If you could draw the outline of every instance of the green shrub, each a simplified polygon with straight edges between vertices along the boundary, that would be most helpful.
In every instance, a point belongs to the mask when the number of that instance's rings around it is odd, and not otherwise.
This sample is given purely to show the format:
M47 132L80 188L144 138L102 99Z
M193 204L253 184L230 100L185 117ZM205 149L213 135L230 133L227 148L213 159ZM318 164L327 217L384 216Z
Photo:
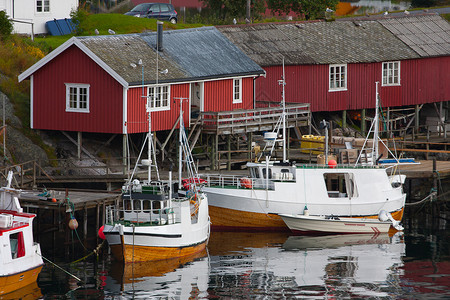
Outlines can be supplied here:
M13 23L12 21L6 13L5 11L0 11L0 37L3 38L8 38L11 34L13 30Z

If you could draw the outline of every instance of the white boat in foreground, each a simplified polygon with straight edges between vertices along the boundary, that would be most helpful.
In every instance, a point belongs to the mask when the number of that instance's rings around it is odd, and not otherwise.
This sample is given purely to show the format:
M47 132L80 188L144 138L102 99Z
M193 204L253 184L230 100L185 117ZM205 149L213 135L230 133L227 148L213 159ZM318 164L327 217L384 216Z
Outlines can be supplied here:
M7 186L0 189L0 299L4 295L20 289L31 284L35 283L44 263L42 259L40 245L34 242L32 224L35 214L24 213L21 207L18 199L19 191L11 187L12 172L10 172L7 179L8 183Z
M357 218L350 218L330 216L291 215L280 214L280 216L288 227L293 233L300 234L331 233L387 233L392 225L392 221L381 221L377 219ZM395 224L398 229L403 229L396 224Z
M106 212L106 222L103 229L104 234L115 258L126 263L133 262L155 261L181 257L191 256L204 250L209 237L210 225L208 211L208 201L206 196L195 183L199 182L183 126L182 110L180 109L180 156L180 167L183 154L186 158L188 171L192 178L196 178L183 196L178 196L171 179L173 173L169 172L169 181L163 181L159 179L159 173L156 163L156 156L153 147L150 118L150 112L148 107L149 118L148 149L148 160L141 160L142 165L148 166L148 179L142 182L137 179L133 179L137 166L136 165L131 177L122 188L122 207L109 206ZM151 170L153 166L157 175L157 180L151 180ZM139 162L143 150L137 159Z

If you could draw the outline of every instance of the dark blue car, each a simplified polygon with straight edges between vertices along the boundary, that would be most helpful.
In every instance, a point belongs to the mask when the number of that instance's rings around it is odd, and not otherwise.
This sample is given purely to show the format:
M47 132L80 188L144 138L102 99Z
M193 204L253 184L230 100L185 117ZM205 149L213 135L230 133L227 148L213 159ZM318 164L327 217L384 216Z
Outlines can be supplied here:
M164 3L143 3L136 6L130 11L124 14L129 15L137 17L146 18L154 18L160 20L166 21L170 21L171 23L176 24L177 22L177 13L174 8L172 4Z

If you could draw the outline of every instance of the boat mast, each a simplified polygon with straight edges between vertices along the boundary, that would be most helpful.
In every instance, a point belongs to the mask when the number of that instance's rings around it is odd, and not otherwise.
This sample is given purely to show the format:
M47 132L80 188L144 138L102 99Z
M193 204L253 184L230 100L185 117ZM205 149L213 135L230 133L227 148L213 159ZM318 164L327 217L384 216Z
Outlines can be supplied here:
M372 158L373 164L376 164L376 160L378 159L378 153L379 125L379 109L378 111L379 105L379 96L378 87L379 83L377 80L376 85L376 103L375 107L374 126L373 146L373 149L374 157Z
M285 78L285 72L284 57L283 55L282 64L282 72L283 70L282 79L278 81L280 85L282 85L282 130L283 156L283 162L287 162L286 155L286 118L285 97L285 87L286 83Z

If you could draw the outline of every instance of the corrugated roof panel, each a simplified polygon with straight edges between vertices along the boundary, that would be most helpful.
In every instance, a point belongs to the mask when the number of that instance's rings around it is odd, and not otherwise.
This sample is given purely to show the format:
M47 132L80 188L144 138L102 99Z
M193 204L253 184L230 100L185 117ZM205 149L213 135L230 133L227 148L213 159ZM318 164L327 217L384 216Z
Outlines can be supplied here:
M274 56L283 55L287 64L325 64L369 62L416 58L417 54L400 41L382 26L375 21L361 21L357 22L347 21L340 22L312 22L297 24L273 24L218 27L218 29L259 64L264 66L279 65L280 59L268 58L268 52Z
M380 25L381 24L396 36L417 52L420 56L425 57L437 56L450 54L449 48L450 42L450 24L438 15L427 15L423 16L411 16L402 18L398 18L390 20L379 20Z

